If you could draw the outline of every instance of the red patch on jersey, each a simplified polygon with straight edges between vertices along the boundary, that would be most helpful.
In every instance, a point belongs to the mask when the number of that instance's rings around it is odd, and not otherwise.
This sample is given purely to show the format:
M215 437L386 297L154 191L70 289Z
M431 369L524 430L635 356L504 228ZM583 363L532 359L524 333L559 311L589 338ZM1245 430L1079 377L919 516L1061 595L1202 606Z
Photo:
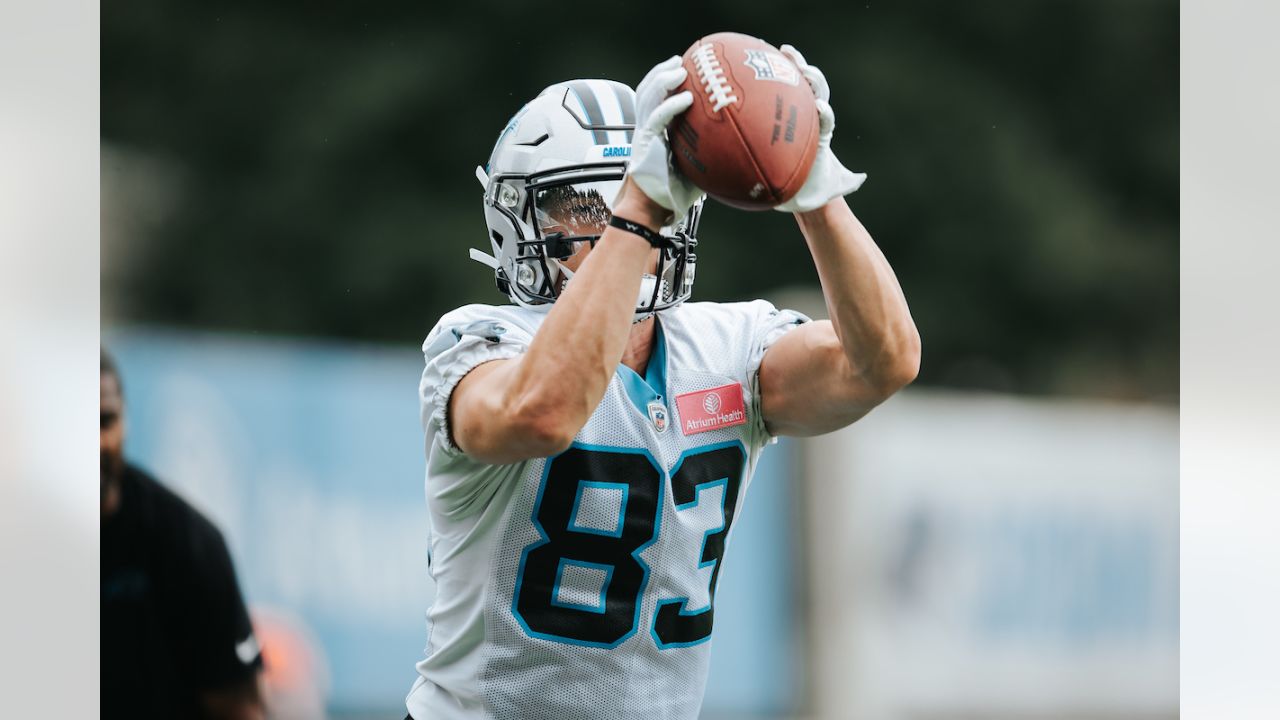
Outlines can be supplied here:
M675 398L680 418L680 427L683 434L688 435L740 425L747 422L742 390L740 384L730 384L715 388L682 394Z

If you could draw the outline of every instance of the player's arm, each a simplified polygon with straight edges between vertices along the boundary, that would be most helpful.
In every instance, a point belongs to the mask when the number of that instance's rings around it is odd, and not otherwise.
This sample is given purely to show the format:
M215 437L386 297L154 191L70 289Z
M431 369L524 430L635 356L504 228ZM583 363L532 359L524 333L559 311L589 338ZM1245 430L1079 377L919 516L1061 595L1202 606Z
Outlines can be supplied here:
M820 121L819 150L810 174L796 196L776 209L794 213L817 268L830 320L806 324L782 336L767 351L758 370L765 426L774 434L811 435L829 432L854 422L916 377L920 361L920 340L903 293L889 263L842 197L858 188L866 178L845 168L830 150L835 118L829 102L830 89L821 71L807 63L799 52L785 44L781 50L794 61L815 92Z
M606 229L546 318L525 353L517 358L493 361L476 367L455 388L449 400L450 431L455 444L473 458L495 465L555 454L564 450L598 405L622 357L629 336L642 276L652 256L652 247L639 236L611 226ZM654 67L637 87L636 113L637 119L628 174L612 210L615 216L642 224L655 233L670 220L679 220L701 193L679 176L669 174L665 128L672 118L689 107L694 99L688 91L669 96L687 77L677 55Z
M527 349L517 358L498 360L479 365L461 380L449 399L450 429L454 443L467 454L485 463L504 464L563 452L599 404L626 347L642 276L653 248L641 237L609 226L559 297ZM628 179L615 206L615 214L657 230L668 212L637 191Z
M852 423L914 379L919 369L921 343L902 291L890 265L841 196L815 210L795 214L815 262L831 320L804 324L780 337L765 354L758 372L765 425L772 434L806 436L826 433Z

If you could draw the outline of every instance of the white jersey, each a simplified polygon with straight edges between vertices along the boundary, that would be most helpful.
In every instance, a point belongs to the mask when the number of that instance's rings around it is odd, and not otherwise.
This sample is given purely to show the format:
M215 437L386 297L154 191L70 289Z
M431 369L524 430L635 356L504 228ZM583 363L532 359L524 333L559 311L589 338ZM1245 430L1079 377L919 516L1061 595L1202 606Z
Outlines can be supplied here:
M470 305L446 314L426 338L420 396L427 451L426 493L431 523L428 564L438 592L428 615L428 644L406 704L415 720L502 718L570 720L696 718L707 679L715 588L733 519L739 512L761 449L770 439L761 418L757 371L765 351L776 339L808 318L757 301L731 304L689 303L658 314L657 342L643 378L621 364L598 407L564 454L499 466L478 463L451 444L447 428L448 397L464 375L481 362L519 356L528 346L546 314L515 306Z

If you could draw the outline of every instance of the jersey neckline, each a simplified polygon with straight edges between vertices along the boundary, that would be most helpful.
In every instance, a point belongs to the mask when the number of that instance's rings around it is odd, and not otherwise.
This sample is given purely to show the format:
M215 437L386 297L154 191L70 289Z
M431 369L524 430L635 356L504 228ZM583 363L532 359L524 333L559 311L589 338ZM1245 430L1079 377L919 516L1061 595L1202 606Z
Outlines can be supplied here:
M651 403L656 401L665 405L667 358L665 335L660 319L655 315L654 321L656 325L653 351L647 364L643 378L631 368L620 362L616 372L629 399L641 414L646 414Z

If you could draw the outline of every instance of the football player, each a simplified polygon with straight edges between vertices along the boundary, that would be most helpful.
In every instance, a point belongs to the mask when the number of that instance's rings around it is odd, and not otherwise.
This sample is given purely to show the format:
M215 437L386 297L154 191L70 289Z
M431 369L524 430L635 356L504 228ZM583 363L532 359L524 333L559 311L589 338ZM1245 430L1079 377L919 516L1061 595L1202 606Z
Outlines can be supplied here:
M852 423L916 377L921 345L901 290L888 263L843 199L864 181L839 163L830 147L834 120L823 75L791 47L783 47L816 91L821 121L819 154L801 191L778 210L793 213L817 268L831 320L815 321L760 300L742 303L687 302L694 282L701 192L672 169L664 128L693 102L689 92L672 94L687 75L676 56L654 67L635 90L607 80L577 80L551 85L516 114L501 132L486 168L477 168L493 255L473 250L472 256L492 267L509 306L469 305L446 314L425 339L420 399L427 454L426 493L430 515L429 566L437 588L426 651L406 705L415 720L502 718L696 718L705 689L716 585L728 538L762 449L774 436L823 434Z

